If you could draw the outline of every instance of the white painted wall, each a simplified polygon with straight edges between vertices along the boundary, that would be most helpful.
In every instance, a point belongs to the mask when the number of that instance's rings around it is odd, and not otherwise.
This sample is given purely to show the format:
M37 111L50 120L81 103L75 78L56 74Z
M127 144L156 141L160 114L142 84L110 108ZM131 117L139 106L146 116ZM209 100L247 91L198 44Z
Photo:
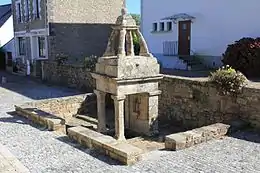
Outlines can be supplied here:
M11 16L2 26L0 29L0 47L3 46L11 40L12 40L14 36L13 23L13 17Z
M162 54L163 50L163 46L162 45L163 41L177 41L178 32L176 23L173 26L173 32L152 33L152 23L156 22L160 22L160 19L179 13L186 13L197 18L192 24L191 43L191 50L201 55L220 56L226 50L227 45L243 37L255 37L260 36L260 25L259 14L260 0L251 0L247 1L243 0L214 0L210 1L206 0L153 0L142 0L141 10L142 16L142 31L145 38L152 53L157 54Z

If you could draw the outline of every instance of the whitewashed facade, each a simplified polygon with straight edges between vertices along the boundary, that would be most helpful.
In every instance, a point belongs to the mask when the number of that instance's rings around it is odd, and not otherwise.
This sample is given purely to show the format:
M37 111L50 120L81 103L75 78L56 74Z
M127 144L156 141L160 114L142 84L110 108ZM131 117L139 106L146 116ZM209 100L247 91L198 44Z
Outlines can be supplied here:
M141 8L142 22L141 27L144 36L152 53L160 59L166 66L174 68L181 68L181 63L177 63L178 60L177 55L181 55L180 50L185 56L187 52L191 55L195 54L204 59L204 63L209 66L221 66L221 56L227 48L227 45L243 37L256 37L260 36L260 29L259 14L260 0L251 0L247 1L243 0L212 0L214 1L202 0L141 0ZM187 26L184 21L190 21Z
M13 55L14 53L14 44L13 40L14 36L13 27L13 20L12 15L0 28L0 47L1 47L7 52L12 52Z

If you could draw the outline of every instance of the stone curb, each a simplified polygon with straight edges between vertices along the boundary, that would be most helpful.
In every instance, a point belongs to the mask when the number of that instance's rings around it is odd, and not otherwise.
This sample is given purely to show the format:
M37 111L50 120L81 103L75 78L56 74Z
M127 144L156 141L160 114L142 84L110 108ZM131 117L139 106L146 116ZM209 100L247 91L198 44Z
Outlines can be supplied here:
M112 137L110 136L104 135L95 131L80 126L76 127L68 128L68 136L73 139L80 143L82 145L86 147L96 149L102 153L109 156L114 159L117 160L126 165L131 165L135 163L139 160L141 159L141 155L143 152L142 150L123 141L118 141Z
M64 129L65 127L65 120L61 118L55 116L47 113L37 113L36 111L32 110L27 110L15 105L15 110L17 114L26 118L37 124L45 126L51 131L55 131L60 129Z
M206 126L188 131L174 134L166 136L165 141L165 148L169 150L173 150L176 151L191 147L198 144L209 141L213 139L218 139L227 134L229 130L230 126L231 125L228 125L220 123L217 123L212 125Z

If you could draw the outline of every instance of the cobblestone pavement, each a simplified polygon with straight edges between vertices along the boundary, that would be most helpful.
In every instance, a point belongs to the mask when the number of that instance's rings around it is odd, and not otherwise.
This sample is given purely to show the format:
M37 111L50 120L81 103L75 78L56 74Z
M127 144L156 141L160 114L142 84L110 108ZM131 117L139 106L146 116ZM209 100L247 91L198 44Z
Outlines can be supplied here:
M0 172L9 173L29 173L29 170L25 167L21 163L7 148L0 144Z
M81 148L81 147L60 134L51 132L31 124L27 120L8 113L14 110L13 105L36 99L52 97L58 97L64 95L72 95L74 92L70 90L46 86L25 80L24 78L15 78L8 75L8 83L0 86L0 143L9 149L20 161L24 165L33 173L67 173L110 172L135 173L146 172L150 173L159 172L165 173L166 172L180 173L199 172L212 173L210 172L230 173L249 172L260 173L260 136L253 133L238 133L231 137L227 137L222 140L215 140L192 148L177 152L159 151L152 152L144 156L143 160L133 166L123 166L105 156L99 154L95 151Z

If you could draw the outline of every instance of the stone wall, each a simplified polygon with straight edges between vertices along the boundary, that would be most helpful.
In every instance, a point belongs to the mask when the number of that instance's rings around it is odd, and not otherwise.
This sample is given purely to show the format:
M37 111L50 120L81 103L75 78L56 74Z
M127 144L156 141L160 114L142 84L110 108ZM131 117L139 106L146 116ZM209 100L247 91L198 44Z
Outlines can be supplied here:
M201 80L189 78L181 78L170 76L165 76L165 78L161 81L160 86L161 91L162 89L162 94L159 100L159 118L162 122L171 120L171 123L175 124L179 123L188 128L186 129L194 128L221 122L225 123L229 123L234 120L240 119L250 123L254 127L260 128L260 89L259 89L251 83L248 87L244 88L242 94L235 97L229 96L223 96L219 95L217 89L211 84L205 80Z
M243 89L243 93L235 97L219 95L217 89L211 84L207 82L207 80L200 80L193 78L187 78L165 75L163 79L160 83L159 89L163 92L159 99L159 119L160 123L169 122L174 125L183 125L188 129L204 126L216 123L228 123L234 120L240 119L251 123L252 125L260 128L260 88L251 84L247 87ZM82 66L64 65L59 66L54 62L44 62L44 79L52 83L75 88L87 90L92 90L95 86L95 82L91 76L90 71Z
M54 60L57 54L63 54L69 57L71 61L76 58L81 59L91 55L100 56L104 53L111 31L111 27L115 24L117 17L120 15L124 0L80 0L75 1L69 0L53 0L48 2L48 18L50 34L48 38L48 52L50 60Z
M73 65L69 64L59 65L58 66L56 62L47 61L43 62L43 68L44 70L43 79L49 83L53 83L53 84L66 86L79 89L79 90L90 91L95 87L95 82L93 78L91 77L90 70L86 68L85 69L83 65Z
M69 118L77 114L80 109L81 109L84 102L88 96L87 94L81 94L83 95L78 95L65 97L48 99L32 102L21 105L19 107L26 110L27 109L35 109L36 113L38 111L43 111L59 117L62 118Z

